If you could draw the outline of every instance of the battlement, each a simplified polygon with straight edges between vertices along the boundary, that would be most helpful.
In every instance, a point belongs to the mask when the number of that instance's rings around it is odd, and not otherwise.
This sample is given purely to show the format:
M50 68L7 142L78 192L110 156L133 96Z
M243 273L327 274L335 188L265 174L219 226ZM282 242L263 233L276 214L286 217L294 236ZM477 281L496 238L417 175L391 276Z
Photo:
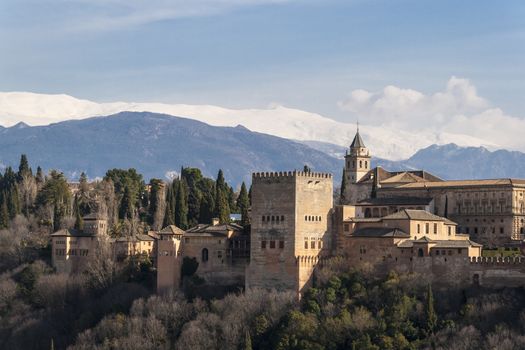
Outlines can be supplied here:
M525 258L519 257L471 257L470 259L470 263L473 264L490 264L495 265L493 264L502 265L512 265L521 264L525 265Z
M311 172L297 171L293 171L283 172L260 172L252 173L252 179L263 179L286 178L303 177L316 178L320 178L331 179L333 175L329 173Z

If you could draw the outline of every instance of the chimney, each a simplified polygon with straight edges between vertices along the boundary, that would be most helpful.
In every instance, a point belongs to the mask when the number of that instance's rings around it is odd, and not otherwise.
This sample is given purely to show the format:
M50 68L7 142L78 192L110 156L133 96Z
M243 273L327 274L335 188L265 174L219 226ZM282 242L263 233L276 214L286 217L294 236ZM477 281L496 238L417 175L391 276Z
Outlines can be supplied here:
M212 225L215 226L219 225L220 221L219 222L219 218L212 218Z

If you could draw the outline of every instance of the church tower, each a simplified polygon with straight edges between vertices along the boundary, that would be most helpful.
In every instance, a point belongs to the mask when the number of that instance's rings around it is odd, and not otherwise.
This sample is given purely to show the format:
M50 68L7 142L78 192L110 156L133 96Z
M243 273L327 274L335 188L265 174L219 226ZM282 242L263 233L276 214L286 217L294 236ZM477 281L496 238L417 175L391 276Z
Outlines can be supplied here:
M368 173L371 167L370 161L371 157L369 151L364 144L359 132L359 128L358 126L356 134L351 144L349 149L346 153L345 158L345 168L347 184L354 184L358 182L362 177Z

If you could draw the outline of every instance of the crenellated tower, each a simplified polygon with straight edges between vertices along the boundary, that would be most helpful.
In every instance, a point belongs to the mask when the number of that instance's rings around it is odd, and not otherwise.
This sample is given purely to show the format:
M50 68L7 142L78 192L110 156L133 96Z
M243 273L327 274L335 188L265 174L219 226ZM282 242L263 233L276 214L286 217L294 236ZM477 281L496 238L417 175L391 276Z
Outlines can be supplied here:
M274 288L281 290L294 290L301 294L304 287L311 283L314 269L322 257L330 254L333 248L331 233L331 216L333 205L333 180L331 174L293 171L295 172L263 173L255 173L252 177L251 238L251 255L246 274L246 287Z

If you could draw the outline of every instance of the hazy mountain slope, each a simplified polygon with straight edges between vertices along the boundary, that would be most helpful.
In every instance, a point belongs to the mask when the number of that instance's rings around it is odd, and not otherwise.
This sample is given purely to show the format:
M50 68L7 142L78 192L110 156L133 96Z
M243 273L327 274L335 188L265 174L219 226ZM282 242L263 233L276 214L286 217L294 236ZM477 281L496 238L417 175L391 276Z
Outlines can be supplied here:
M236 184L250 179L251 171L271 171L301 169L305 163L317 171L333 172L340 177L342 162L321 152L296 142L264 134L252 132L243 127L215 127L193 120L146 112L124 112L112 116L62 122L45 126L28 127L19 125L0 130L0 164L17 166L21 153L26 153L33 165L40 165L46 169L57 168L74 178L83 170L92 178L102 176L108 168L123 168L134 167L148 178L155 177L164 178L166 173L172 171L179 171L181 166L191 166L198 167L208 176L215 176L220 167L224 170L226 179Z
M0 93L0 125L11 126L22 120L31 125L42 125L70 119L82 119L87 117L108 115L124 111L146 111L186 117L217 126L230 126L243 125L251 130L290 139L299 140L327 142L341 146L349 146L357 130L355 124L341 123L317 114L276 105L267 109L247 109L237 110L207 105L163 104L159 103L130 103L126 102L100 103L77 99L67 95L49 95L19 92ZM384 126L361 125L361 133L369 148L374 150L375 156L395 160L406 159L422 148L434 144L445 144L453 142L466 146L486 145L486 141L463 135L422 131L415 134L406 131ZM488 145L494 148L498 145Z

